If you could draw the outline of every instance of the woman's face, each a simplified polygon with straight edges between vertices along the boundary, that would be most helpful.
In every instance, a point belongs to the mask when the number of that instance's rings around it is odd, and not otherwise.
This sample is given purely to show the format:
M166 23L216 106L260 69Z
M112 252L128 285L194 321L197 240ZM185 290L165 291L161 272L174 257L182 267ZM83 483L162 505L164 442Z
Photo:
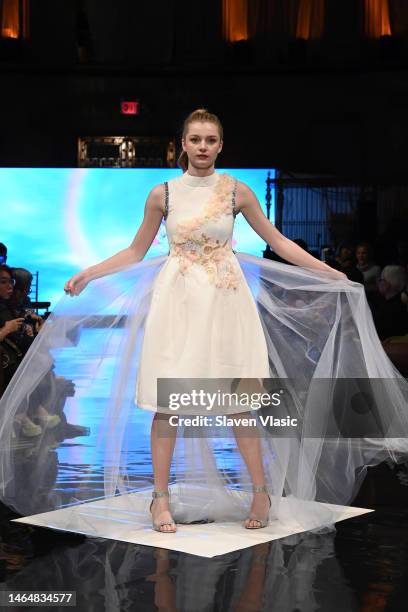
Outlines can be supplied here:
M5 271L0 271L0 299L9 299L13 292L13 288L14 282L11 277L9 273Z
M214 166L217 157L222 148L222 143L217 125L211 122L193 122L189 124L187 133L182 140L182 145L183 149L188 155L190 165L197 169L208 169Z

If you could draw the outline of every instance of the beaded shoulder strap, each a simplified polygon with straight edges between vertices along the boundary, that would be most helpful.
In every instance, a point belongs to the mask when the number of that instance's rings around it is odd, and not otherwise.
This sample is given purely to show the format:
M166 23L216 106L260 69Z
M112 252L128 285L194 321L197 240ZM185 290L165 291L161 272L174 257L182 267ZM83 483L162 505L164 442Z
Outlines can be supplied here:
M169 209L169 193L168 182L166 181L164 182L165 194L165 202L163 218L166 220L168 215Z
M237 183L237 179L235 179L232 193L232 211L234 218L235 218L237 214L236 207L236 201Z

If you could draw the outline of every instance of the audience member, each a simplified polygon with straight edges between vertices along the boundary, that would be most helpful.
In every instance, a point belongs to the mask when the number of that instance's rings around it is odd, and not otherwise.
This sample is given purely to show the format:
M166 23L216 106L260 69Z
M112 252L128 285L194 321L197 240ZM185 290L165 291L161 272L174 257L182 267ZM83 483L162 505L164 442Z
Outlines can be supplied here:
M357 245L356 250L357 269L363 274L363 283L367 294L374 292L377 292L378 288L377 282L381 272L381 268L373 262L373 251L371 245L365 241Z
M0 394L2 394L10 381L31 345L38 330L34 330L32 325L26 322L25 318L18 315L19 311L15 309L11 302L15 280L12 276L12 269L6 265L0 264L0 346L2 373L2 388ZM25 436L35 436L41 434L43 430L41 426L33 422L33 418L39 421L46 428L54 427L61 421L57 415L50 415L41 404L37 404L33 414L16 415L15 420L21 427Z
M12 274L15 281L14 290L9 303L20 316L26 316L26 323L32 327L35 336L44 323L44 319L32 311L32 303L29 294L31 290L31 285L33 277L29 271L23 268L12 268Z
M14 290L12 298L13 302L17 303L23 308L32 308L31 300L29 297L33 276L30 271L24 268L12 268L12 274L15 281Z
M354 253L355 251L354 246L348 243L345 243L340 246L338 251L338 255L335 260L338 265L340 270L346 274L349 280L361 283L362 284L364 283L364 279L363 275L360 270L357 269L356 265L356 261Z
M378 334L381 340L398 335L404 335L408 333L408 313L407 308L403 301L403 294L406 284L406 276L405 269L401 266L390 265L385 267L382 272L378 282L379 297L371 304L375 326Z

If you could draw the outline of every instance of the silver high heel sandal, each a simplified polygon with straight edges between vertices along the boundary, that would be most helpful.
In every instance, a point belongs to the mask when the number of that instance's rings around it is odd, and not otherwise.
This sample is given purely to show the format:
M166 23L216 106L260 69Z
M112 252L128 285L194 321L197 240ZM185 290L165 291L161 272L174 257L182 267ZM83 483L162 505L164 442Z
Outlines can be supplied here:
M175 522L174 520L168 521L162 521L156 524L152 519L152 525L153 529L162 533L175 533L177 529L169 530L162 530L161 527L165 525L176 526ZM154 499L161 497L169 496L169 491L152 491L152 499L149 510L151 511L152 506Z
M269 509L266 518L261 518L253 513L250 513L246 518L246 520L253 520L258 522L260 526L251 527L244 524L245 529L257 529L266 527L269 523L269 513L271 506L271 500L266 486L264 485L262 486L253 486L253 493L267 493L269 501Z

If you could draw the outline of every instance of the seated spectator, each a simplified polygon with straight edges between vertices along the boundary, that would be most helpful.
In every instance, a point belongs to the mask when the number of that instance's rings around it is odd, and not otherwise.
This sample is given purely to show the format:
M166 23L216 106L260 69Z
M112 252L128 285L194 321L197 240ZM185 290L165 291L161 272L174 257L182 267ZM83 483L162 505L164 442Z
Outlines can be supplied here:
M23 355L27 352L33 340L33 333L28 329L21 311L17 310L13 307L12 299L14 290L15 280L12 275L12 269L5 265L0 265L0 328L2 331L2 340L7 339L17 345ZM12 326L14 331L6 333L4 327L8 329ZM9 322L18 322L12 325L5 325Z
M360 270L357 269L356 265L356 261L354 253L354 247L348 243L343 243L339 248L338 255L335 260L337 264L339 269L346 274L349 280L361 283L362 284L364 283L364 279L363 275Z
M0 268L0 318L1 340L2 340L11 333L14 333L22 329L24 318L11 315L15 314L9 309L9 301L13 293L15 281L12 277L12 273L11 268L1 263ZM5 333L5 328L7 329L7 333Z
M401 336L408 333L408 313L407 308L402 299L404 290L406 285L406 277L404 267L395 265L384 267L378 282L379 297L371 304L375 326L380 339L383 340L392 336Z
M0 389L0 395L3 393L31 345L38 330L26 322L24 317L19 316L19 311L14 308L11 302L15 280L12 276L12 269L3 264L0 268L0 347L2 371L2 389ZM57 415L49 415L42 405L38 404L33 414L16 416L16 420L21 426L25 436L35 436L41 434L43 430L41 426L33 422L32 418L36 419L47 428L54 427L61 421Z
M338 249L338 253L336 257L335 258L336 261L341 267L344 262L349 260L353 257L354 251L354 250L353 246L349 243L343 243L339 245Z
M12 274L15 281L14 290L13 295L11 299L14 305L18 305L22 308L32 308L31 299L29 298L29 294L31 290L31 286L33 277L31 273L27 270L23 268L11 268Z
M31 285L33 276L29 271L23 268L11 268L12 274L15 281L14 290L9 303L20 316L25 316L27 324L33 328L33 334L36 335L44 323L44 319L35 313L32 308L32 303L29 294L31 290ZM28 328L26 332L30 333Z
M373 260L373 251L371 245L365 241L357 245L356 250L357 269L362 273L364 286L367 293L377 292L378 288L377 282L381 272L380 266L376 265Z

